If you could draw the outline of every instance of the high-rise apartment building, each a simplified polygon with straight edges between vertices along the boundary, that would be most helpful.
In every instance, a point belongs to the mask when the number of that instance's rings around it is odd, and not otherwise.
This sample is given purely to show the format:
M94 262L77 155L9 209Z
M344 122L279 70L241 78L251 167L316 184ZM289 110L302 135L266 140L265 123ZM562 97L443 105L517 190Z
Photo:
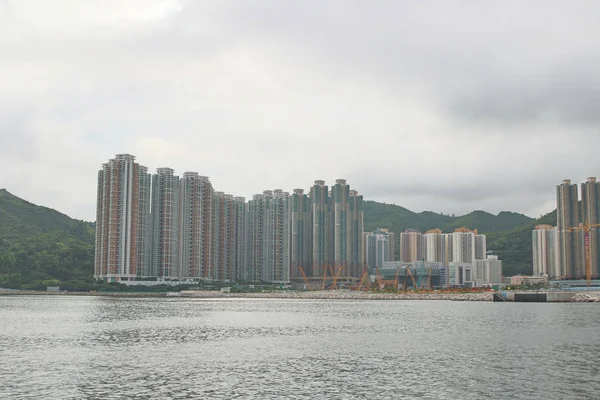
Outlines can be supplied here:
M119 281L123 279L129 279L139 275L144 276L150 275L149 223L150 207L150 176L147 172L147 168L136 163L134 156L127 154L119 154L104 164L98 174L95 264L94 274L96 278L112 281Z
M600 221L600 182L597 182L595 177L589 177L587 181L581 185L581 196L582 204L581 221L583 225L580 234L583 254L584 268L584 274L587 275L586 269L588 264L590 269L592 279L598 279L600 268L600 237L598 233Z
M156 173L152 177L152 212L151 216L152 224L152 275L164 278L175 278L179 277L179 250L178 246L179 230L179 177L174 175L174 170L170 168L158 168Z
M474 263L476 259L475 236L478 233L475 231L471 231L465 228L458 228L452 234L452 262L461 263Z
M439 241L440 249L438 253L438 262L440 262L444 265L448 265L452 261L453 257L452 253L453 249L453 243L452 241L453 237L452 233L444 233L439 235Z
M571 180L563 180L562 184L558 185L556 189L557 199L557 227L559 234L559 239L561 274L565 279L580 279L584 277L583 256L581 249L581 233L572 229L579 225L578 201L578 189L576 184L571 184Z
M498 259L498 257L494 255L490 255L483 259L479 259L475 261L475 267L473 277L477 285L486 285L501 284L503 283L502 274L502 261Z
M532 232L533 273L534 276L546 275L551 279L563 279L560 264L559 241L558 229L549 225L537 225Z
M246 224L247 218L247 209L244 197L234 197L233 202L234 206L235 232L235 259L236 257L235 266L235 271L236 279L244 281L248 279L246 260L246 252L247 230Z
M347 236L346 263L348 270L347 277L360 277L364 269L363 261L364 257L364 244L363 240L364 222L364 201L363 196L359 194L356 190L349 190L347 222Z
M290 199L290 209L291 221L290 225L291 239L290 245L291 253L291 274L292 278L302 278L300 268L301 266L305 274L309 274L312 266L312 243L311 214L310 199L302 189L295 189Z
M390 261L394 261L395 243L395 237L394 233L390 232L386 229L378 228L376 230L370 233L365 233L364 238L365 266L368 270L369 274L375 274L375 269L383 267L385 262Z
M248 230L248 274L250 280L279 283L290 282L290 225L289 202L289 193L278 189L273 191L267 190L260 195L255 195L249 203Z
M237 249L236 242L236 218L235 211L234 196L220 192L215 192L213 199L213 270L210 278L221 281L231 281L235 279L237 257L236 253Z
M487 259L487 254L486 235L480 234L476 234L474 235L475 245L475 260L483 260Z
M400 233L400 261L407 262L422 261L424 257L423 250L423 243L422 234L420 231L412 229L406 229L404 232Z
M329 194L328 188L323 180L316 180L310 190L310 203L312 230L312 267L309 275L315 277L319 277L323 275L323 268L333 260L333 225L331 207L331 200Z
M184 278L209 278L212 264L212 213L213 187L208 177L200 176L195 172L185 172L180 182L179 202L180 200L179 217L178 261L180 270L179 277Z
M441 257L441 237L442 233L440 229L433 229L428 231L422 235L422 251L424 260L430 262L438 262Z

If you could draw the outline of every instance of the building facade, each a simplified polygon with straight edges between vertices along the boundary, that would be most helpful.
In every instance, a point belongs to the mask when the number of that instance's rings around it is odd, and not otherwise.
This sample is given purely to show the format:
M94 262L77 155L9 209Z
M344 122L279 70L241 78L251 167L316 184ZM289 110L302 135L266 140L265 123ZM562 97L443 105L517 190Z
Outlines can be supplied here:
M385 262L394 261L395 249L395 237L394 233L390 232L386 229L378 228L374 231L369 233L365 233L364 238L365 268L366 266L369 274L374 274L376 268L383 268Z
M502 261L498 259L498 257L494 255L489 255L486 259L480 260L475 260L475 268L474 279L477 286L488 285L501 284L503 283L502 268Z
M301 267L305 274L309 274L312 267L312 249L311 208L310 199L303 189L295 189L290 199L290 215L291 221L290 226L291 240L290 238L291 260L291 268L290 273L293 278L302 278Z
M420 231L412 229L406 229L404 232L400 233L399 241L400 247L400 261L405 262L422 261L424 257L423 248L423 243L422 234Z
M174 170L170 168L158 168L156 173L152 177L152 212L151 216L152 224L152 275L164 278L179 278L179 267L178 236L179 234L179 178L174 175Z
M476 259L476 250L475 241L476 231L471 231L465 228L460 228L452 233L452 262L461 263L474 263Z
M213 187L208 177L202 176L195 172L185 172L180 181L180 189L179 237L178 241L179 249L179 265L181 278L209 278L212 264L212 213Z
M118 281L151 274L150 265L150 209L151 179L146 167L142 166L135 162L135 157L128 154L120 154L103 165L98 174L96 223L96 241L94 274L96 278L111 281Z
M557 205L557 227L559 234L559 239L561 274L562 279L582 279L584 275L583 261L583 257L581 249L581 233L573 229L578 227L579 223L578 198L578 189L576 184L571 184L571 180L564 180L561 184L556 187Z
M561 279L562 275L560 266L559 239L558 229L549 225L537 225L532 232L532 244L533 266L533 276L539 276L546 275L551 279Z
M600 258L600 239L598 232L600 221L600 182L597 182L595 177L589 177L587 181L581 185L581 221L583 225L580 233L583 255L585 274L587 278L587 268L590 268L591 279L598 279L600 268L599 262Z

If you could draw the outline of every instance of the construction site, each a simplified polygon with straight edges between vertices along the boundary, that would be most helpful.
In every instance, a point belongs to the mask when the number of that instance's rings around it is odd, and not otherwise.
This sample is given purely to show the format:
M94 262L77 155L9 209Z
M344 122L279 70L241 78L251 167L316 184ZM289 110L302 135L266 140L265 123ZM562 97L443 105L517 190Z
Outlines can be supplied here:
M347 289L357 291L394 292L416 291L421 292L445 291L454 292L479 292L489 290L482 288L449 288L448 283L447 269L443 268L402 266L394 268L375 268L370 275L369 270L365 269L359 278L349 276L344 273L345 267L334 267L326 264L322 269L323 273L319 276L308 276L302 267L296 267L300 278L292 279L291 285L293 289L305 290L309 291Z

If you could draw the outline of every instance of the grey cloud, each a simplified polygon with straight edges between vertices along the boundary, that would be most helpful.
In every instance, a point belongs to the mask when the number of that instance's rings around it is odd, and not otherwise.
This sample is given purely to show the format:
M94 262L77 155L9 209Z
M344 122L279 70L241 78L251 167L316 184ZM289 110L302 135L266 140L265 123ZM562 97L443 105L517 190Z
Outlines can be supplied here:
M148 8L160 10L159 1L147 0L112 8L99 0L96 4L106 15L88 21L66 8L60 14L40 0L43 18L22 11L4 15L0 30L0 73L11 78L0 82L0 104L27 104L25 111L4 107L0 133L0 167L37 175L34 182L3 174L0 184L27 198L81 218L94 219L96 169L115 153L130 152L151 169L166 165L181 173L191 169L210 176L217 189L247 197L268 188L308 188L314 179L344 178L368 199L392 202L414 209L461 213L481 208L494 213L506 209L536 215L552 208L554 186L566 177L580 182L588 175L600 175L597 71L599 62L600 30L596 20L600 7L597 2L506 1L502 3L377 1L246 1L183 1L181 10L141 19ZM81 182L81 199L72 196L73 181Z

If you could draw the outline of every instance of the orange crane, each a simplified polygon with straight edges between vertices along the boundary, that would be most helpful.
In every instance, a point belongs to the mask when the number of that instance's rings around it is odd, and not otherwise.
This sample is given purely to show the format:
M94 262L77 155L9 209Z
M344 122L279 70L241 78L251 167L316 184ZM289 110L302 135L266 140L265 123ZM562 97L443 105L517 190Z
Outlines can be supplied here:
M405 278L404 287L406 291L406 284L407 286L406 278L406 274L408 274L412 280L413 286L414 289L418 289L417 286L415 279L409 267L407 265L405 272Z
M385 282L384 284L382 277L378 268L376 268L376 280L380 290L382 287L381 288L382 283L384 286Z
M567 229L569 231L574 231L579 230L583 232L584 234L585 258L586 270L586 278L588 287L592 286L591 285L591 247L589 243L590 238L589 233L590 229L594 229L600 226L600 224L589 224L585 225L580 225L580 226Z
M303 266L298 266L298 268L304 280L306 286L308 290L312 290L311 286L310 285L307 277L302 267Z
M330 271L331 274L333 278L333 282L332 289L337 289L337 282L340 276L343 266L338 266L337 272L334 275L333 269L331 265L329 265Z
M324 290L325 288L326 281L327 277L327 270L329 265L328 264L324 264L323 269L323 274L322 281L321 290Z
M366 267L361 277L360 278L360 282L358 283L358 287L355 289L358 290L362 289L363 286L365 282L365 278L368 278Z

